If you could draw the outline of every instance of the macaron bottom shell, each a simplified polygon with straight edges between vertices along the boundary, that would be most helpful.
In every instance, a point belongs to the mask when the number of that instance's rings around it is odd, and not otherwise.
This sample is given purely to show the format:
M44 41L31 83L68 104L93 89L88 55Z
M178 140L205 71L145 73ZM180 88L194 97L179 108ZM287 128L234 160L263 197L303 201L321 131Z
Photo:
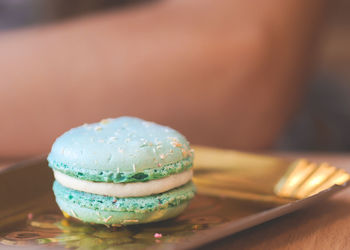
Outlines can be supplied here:
M72 217L84 222L117 226L124 225L140 224L161 221L175 217L184 211L195 194L195 188L192 181L182 186L160 194L143 197L122 198L122 199L82 192L67 188L61 185L56 181L53 188L56 197L56 201L60 209L65 213Z
M160 221L169 219L175 217L184 211L187 207L189 202L185 202L175 207L168 208L144 213L127 212L113 211L99 211L97 214L96 210L82 207L76 204L70 204L66 202L61 200L56 200L61 210L70 216L84 222L91 223L110 225L115 226L126 225L141 224Z

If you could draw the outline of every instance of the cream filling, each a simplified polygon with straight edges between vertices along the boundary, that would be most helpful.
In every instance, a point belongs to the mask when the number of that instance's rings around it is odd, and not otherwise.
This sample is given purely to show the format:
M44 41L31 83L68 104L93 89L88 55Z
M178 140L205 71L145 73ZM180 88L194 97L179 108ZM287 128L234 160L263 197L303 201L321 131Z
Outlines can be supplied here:
M193 175L193 170L188 170L186 171L163 178L149 181L145 182L127 183L116 183L94 182L90 181L82 180L69 176L57 171L54 171L54 175L56 180L62 185L72 189L95 194L102 195L117 197L137 197L148 196L154 194L162 193L185 184L191 180Z

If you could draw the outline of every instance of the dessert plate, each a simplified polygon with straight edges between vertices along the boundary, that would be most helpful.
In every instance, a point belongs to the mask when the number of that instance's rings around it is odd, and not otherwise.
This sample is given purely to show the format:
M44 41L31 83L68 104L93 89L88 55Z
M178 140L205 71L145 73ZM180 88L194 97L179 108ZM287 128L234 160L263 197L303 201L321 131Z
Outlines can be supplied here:
M45 157L22 162L8 168L0 173L0 246L15 245L35 249L41 246L51 246L59 248L108 249L140 249L149 248L172 249L187 249L200 246L310 205L324 199L348 186L349 174L342 170L325 163L321 164L310 163L306 160L298 159L293 161L277 158L244 153L235 151L201 147L197 146L195 150L195 172L194 179L198 193L185 212L175 219L149 224L124 227L109 227L82 223L63 216L56 205L51 188L53 180L52 171L48 168Z

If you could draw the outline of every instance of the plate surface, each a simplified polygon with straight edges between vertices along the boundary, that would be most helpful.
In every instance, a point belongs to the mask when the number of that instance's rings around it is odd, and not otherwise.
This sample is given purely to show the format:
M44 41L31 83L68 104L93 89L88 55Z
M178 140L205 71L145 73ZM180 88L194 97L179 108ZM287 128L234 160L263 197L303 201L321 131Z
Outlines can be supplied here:
M177 218L163 222L119 228L108 228L104 226L90 225L64 218L56 205L51 188L53 180L52 171L48 168L45 158L23 162L15 165L0 173L0 245L19 245L26 247L51 246L73 248L126 249L149 248L183 249L196 247L240 231L312 204L326 198L347 186L349 175L344 171L328 165L316 165L308 164L303 161L291 162L276 158L241 153L233 151L196 147L195 176L194 180L198 188L198 193L187 210ZM163 236L155 238L156 233Z

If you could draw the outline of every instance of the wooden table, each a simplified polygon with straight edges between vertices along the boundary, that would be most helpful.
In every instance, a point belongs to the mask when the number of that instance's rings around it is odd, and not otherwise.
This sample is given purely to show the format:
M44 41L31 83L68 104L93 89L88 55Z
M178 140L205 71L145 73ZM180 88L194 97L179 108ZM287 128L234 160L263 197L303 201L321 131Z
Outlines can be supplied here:
M350 249L350 187L329 199L323 202L263 224L207 245L202 249L286 249L346 249ZM320 162L326 161L338 167L345 169L350 173L350 155L340 154L291 154L287 153L282 155L289 158L296 158L301 156L313 161ZM0 169L4 168L10 164L0 160Z

